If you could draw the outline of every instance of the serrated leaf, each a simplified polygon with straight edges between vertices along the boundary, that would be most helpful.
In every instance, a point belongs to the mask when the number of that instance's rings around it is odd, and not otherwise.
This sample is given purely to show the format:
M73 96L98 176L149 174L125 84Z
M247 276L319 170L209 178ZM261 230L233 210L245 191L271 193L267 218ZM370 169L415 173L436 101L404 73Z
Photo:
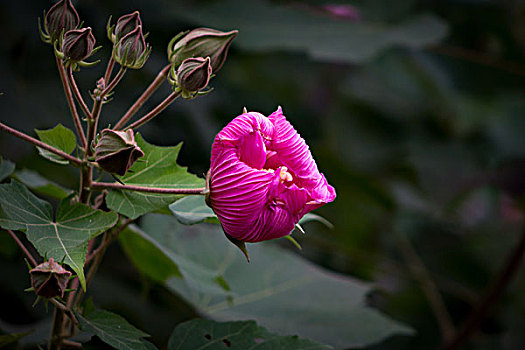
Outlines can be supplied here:
M74 132L60 124L58 124L55 128L47 130L42 130L34 129L41 141L47 144L65 152L71 154L75 150L76 144L76 138ZM56 163L63 164L68 164L69 161L55 154L41 148L37 147L40 155L47 159Z
M182 224L191 225L205 221L213 223L219 223L217 218L212 209L206 205L204 196L186 196L169 205L169 208L173 214Z
M145 154L145 156L135 163L121 180L125 184L151 187L172 188L198 188L204 186L204 179L198 177L187 172L187 168L179 166L176 162L182 144L171 147L162 147L151 145L144 140L141 135L136 133L136 142ZM152 211L167 210L168 205L183 196L179 195L168 195L128 191L111 190L106 199L109 208L132 219Z
M80 325L80 329L87 332L91 332L98 336L103 341L116 349L123 350L144 350L155 349L152 343L148 343L142 338L150 336L148 334L136 328L130 324L122 317L116 314L103 310L96 310L85 316L75 313L78 319Z
M33 332L31 331L26 331L28 332L18 333L14 333L10 334L0 335L0 348L16 342L26 336Z
M282 336L268 332L265 328L258 326L254 321L218 322L202 319L197 319L179 324L174 330L170 337L168 344L168 350L200 349L215 350L222 350L226 349L235 350L248 350L252 349L263 350L274 350L278 349L295 350L316 350L331 349L330 346L323 345L307 339L302 339L296 336Z
M0 181L4 181L3 180L11 175L15 168L15 164L7 160L4 160L0 155Z
M167 287L181 296L203 314L218 320L254 320L260 325L280 334L295 334L340 348L360 347L376 343L393 334L412 334L411 328L392 320L378 311L366 305L366 295L371 290L371 286L355 279L327 271L308 262L295 254L275 246L269 242L249 245L250 261L249 265L233 245L229 243L218 226L205 224L184 227L173 217L151 214L142 219L142 230L161 247L175 251L179 255L209 270L221 275L232 290L230 295L211 294L198 289L186 281L176 277L169 278L166 283Z
M55 220L53 220L53 212L51 204L35 196L23 185L14 181L9 184L0 184L0 228L25 231L28 239L35 247L42 256L66 263L76 272L83 287L85 290L85 279L83 269L88 241L117 223L117 214L112 212L109 213L93 209L81 203L71 204L69 198L62 200L58 207Z
M26 169L16 172L15 175L16 179L23 183L25 185L39 194L59 199L62 199L68 196L72 191L61 186L41 176L41 175L34 171Z
M221 271L216 268L210 268L200 264L198 256L193 256L191 252L182 252L179 248L172 244L167 245L165 241L158 241L154 239L135 225L131 225L128 229L121 233L119 240L128 255L138 269L147 276L160 283L165 283L170 278L182 279L195 290L212 295L216 294L229 297L231 293L228 285L221 274Z
M261 0L251 1L227 0L225 1L194 5L190 2L178 3L174 15L195 23L221 29L238 29L240 33L233 43L245 49L260 52L289 50L295 52L307 52L314 60L358 63L367 61L388 48L395 47L419 48L439 42L447 33L447 23L432 15L416 15L401 23L378 23L364 19L357 22L339 21L305 9L295 8ZM232 9L235 9L235 16L232 16Z

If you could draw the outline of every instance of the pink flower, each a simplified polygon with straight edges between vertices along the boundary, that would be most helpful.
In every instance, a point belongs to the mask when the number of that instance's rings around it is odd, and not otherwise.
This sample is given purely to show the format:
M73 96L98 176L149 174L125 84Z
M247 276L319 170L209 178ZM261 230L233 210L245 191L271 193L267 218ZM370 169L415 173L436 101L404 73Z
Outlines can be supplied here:
M335 199L335 189L328 184L323 174L319 172L307 145L297 132L287 120L280 107L268 117L256 112L245 113L235 118L217 135L212 146L211 163L209 175L209 202L220 221L226 234L240 241L247 242L255 242L279 238L289 234L303 215Z

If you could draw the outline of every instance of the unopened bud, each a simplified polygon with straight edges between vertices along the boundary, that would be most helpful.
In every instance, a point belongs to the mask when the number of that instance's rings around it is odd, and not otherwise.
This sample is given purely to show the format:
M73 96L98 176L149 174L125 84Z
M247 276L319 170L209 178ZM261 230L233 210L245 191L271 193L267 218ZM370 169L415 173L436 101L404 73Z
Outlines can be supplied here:
M95 44L96 40L92 33L91 27L75 30L71 30L65 33L63 38L62 49L63 54L66 59L71 61L78 62L83 60L91 55L94 49Z
M144 156L143 152L137 144L135 140L133 131L129 129L125 131L117 131L109 129L105 129L101 131L101 136L95 148L95 159L96 161L102 169L110 173L114 173L118 175L123 176L138 158Z
M117 21L116 25L109 28L108 34L110 35L110 39L115 45L122 38L129 33L136 29L136 27L141 26L142 24L139 11L134 12L120 17Z
M235 30L228 32L224 32L208 28L197 28L184 35L179 35L173 38L168 45L168 58L173 65L177 68L185 59L195 57L210 57L212 70L215 74L221 68L225 61L227 56L228 50L233 40L239 32Z
M182 96L185 98L192 98L201 90L207 86L212 74L211 61L209 57L205 58L199 57L194 58L189 58L184 60L179 67L176 74L177 88L182 89Z
M66 32L77 28L80 21L79 16L76 10L73 6L70 0L61 0L51 7L44 18L44 25L46 33L52 44L59 39L62 32Z
M142 32L142 28L140 25L124 36L114 45L113 52L113 56L114 60L124 67L128 68L137 69L142 68L149 56L152 49L146 43Z
M65 270L62 266L55 262L51 257L48 261L41 264L30 270L31 282L36 294L46 298L63 297L71 272Z

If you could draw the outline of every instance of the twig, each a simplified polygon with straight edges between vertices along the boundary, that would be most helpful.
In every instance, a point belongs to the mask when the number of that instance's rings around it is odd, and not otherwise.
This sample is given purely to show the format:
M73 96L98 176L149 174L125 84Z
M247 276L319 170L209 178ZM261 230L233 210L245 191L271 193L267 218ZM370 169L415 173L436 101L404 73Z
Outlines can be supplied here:
M112 55L111 55L107 65L106 71L104 77L104 82L108 82L110 78L114 65L115 62Z
M431 307L440 327L442 336L445 341L451 340L454 336L456 332L450 316L448 312L445 304L435 284L422 261L413 247L411 243L405 235L399 233L398 238L399 248L405 259L408 267L415 280L419 282L422 290L428 300Z
M161 70L153 81L143 93L135 102L113 128L114 130L118 130L122 128L137 112L142 106L161 85L165 81L171 66L172 65L168 64Z
M34 138L8 126L0 122L0 129L10 134L23 140L33 144L48 151L58 155L70 161L73 165L77 166L81 166L83 161L62 151L53 147Z
M150 112L138 120L127 127L124 129L136 129L143 125L152 119L156 116L172 103L180 94L180 92L173 92L156 107Z
M16 235L14 232L8 229L5 231L7 231L19 246L25 254L27 258L28 258L32 265L34 267L38 265L36 261L32 255L21 241Z
M506 287L519 269L523 256L525 253L525 230L524 228L519 243L509 257L492 283L485 293L483 298L476 308L472 311L460 332L456 336L456 337L446 344L443 348L448 350L452 350L460 348L478 328L486 316L490 308L501 295Z
M125 67L121 67L118 73L117 74L109 84L105 88L102 92L101 94L101 98L102 98L107 95L107 94L113 90L123 77L127 69Z
M78 321L76 317L70 308L68 308L68 307L57 300L53 298L52 298L48 300L57 308L65 312L72 321L76 324L78 324Z
M150 187L129 185L125 185L114 183L92 182L91 187L97 189L114 189L134 191L151 193L166 194L171 194L202 195L206 194L206 188L164 188Z
M91 114L79 90L74 77L73 72L71 67L70 66L67 72L68 74L69 83L70 82L73 93L83 112L87 119L91 119Z
M76 106L74 102L71 90L67 80L66 73L65 69L60 59L56 56L56 61L59 72L60 77L64 90L66 97L73 119L74 124L81 143L82 147L86 147L86 138L80 120Z

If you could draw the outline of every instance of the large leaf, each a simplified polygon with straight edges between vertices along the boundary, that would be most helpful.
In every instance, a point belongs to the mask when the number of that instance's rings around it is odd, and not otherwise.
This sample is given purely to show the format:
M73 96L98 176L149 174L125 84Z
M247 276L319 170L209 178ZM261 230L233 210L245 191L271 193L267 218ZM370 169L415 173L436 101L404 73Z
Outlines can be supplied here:
M47 130L39 130L35 129L35 131L42 142L43 142L58 149L70 154L75 150L76 144L76 138L74 132L60 124L58 124L55 128ZM40 155L47 159L56 163L63 164L68 164L69 161L55 154L41 148L37 147L39 151Z
M188 196L178 200L168 206L173 214L182 224L191 225L205 221L212 223L218 223L219 221L211 208L206 205L204 196Z
M136 140L138 145L146 155L135 163L128 172L121 180L125 184L151 187L174 188L196 188L204 186L204 180L187 172L186 167L179 166L176 162L181 144L173 147L160 147L149 144L144 140L140 134L136 134ZM146 213L161 210L166 210L169 204L182 196L178 195L169 195L146 193L127 191L110 191L107 197L107 204L109 208L130 218L134 219Z
M140 271L154 280L161 283L165 283L171 277L181 280L183 277L186 284L190 285L193 290L212 295L230 296L229 288L222 275L222 271L216 267L211 268L200 263L198 256L193 256L191 251L184 251L186 247L177 245L171 242L172 237L168 235L164 238L158 236L156 240L136 226L130 226L127 230L122 233L120 237L120 241L128 255Z
M117 214L112 212L109 213L93 209L81 203L71 204L69 197L62 200L58 207L55 220L53 220L53 213L52 206L47 202L38 198L23 185L14 181L9 184L0 184L0 228L25 231L29 240L37 249L40 254L48 258L53 258L58 261L63 261L67 264L76 272L84 289L85 287L85 279L83 269L88 241L117 223Z
M0 181L4 180L6 178L11 175L15 168L15 164L7 160L4 160L0 155Z
M24 169L15 173L15 177L21 182L25 185L39 194L59 199L62 199L68 196L72 191L64 188L61 186L41 176L41 175L34 171L26 169Z
M80 326L83 331L90 332L96 334L101 340L115 348L121 350L141 350L156 349L151 343L146 342L143 338L149 335L129 324L125 319L118 315L104 310L96 310L91 312L86 316L76 313Z
M178 325L170 337L168 344L168 350L185 349L197 349L220 350L228 349L235 350L249 350L253 349L262 350L316 350L329 349L331 347L317 343L307 339L301 339L296 336L281 336L268 332L265 328L257 326L256 322L250 321L227 322L221 323L209 320L199 319L195 319Z
M278 334L296 334L341 348L363 346L375 343L393 334L411 334L411 329L392 320L366 305L366 294L371 290L371 286L346 276L336 274L320 268L294 254L268 243L249 245L251 262L247 263L242 255L224 236L219 226L206 224L190 226L183 226L170 216L151 214L142 219L143 233L148 235L151 242L164 250L168 250L204 269L224 278L231 290L231 294L209 293L189 281L175 276L168 279L165 286L179 294L202 313L217 320L252 320Z
M174 15L193 22L222 29L238 29L240 33L234 43L245 49L257 51L284 50L307 52L314 59L325 61L346 61L356 63L368 60L387 48L394 47L420 48L440 41L447 34L447 26L443 21L433 15L419 15L400 23L395 24L368 22L364 20L358 22L338 21L305 9L287 7L267 1L258 0L254 1L228 0L205 3L177 2L177 6L173 7Z

